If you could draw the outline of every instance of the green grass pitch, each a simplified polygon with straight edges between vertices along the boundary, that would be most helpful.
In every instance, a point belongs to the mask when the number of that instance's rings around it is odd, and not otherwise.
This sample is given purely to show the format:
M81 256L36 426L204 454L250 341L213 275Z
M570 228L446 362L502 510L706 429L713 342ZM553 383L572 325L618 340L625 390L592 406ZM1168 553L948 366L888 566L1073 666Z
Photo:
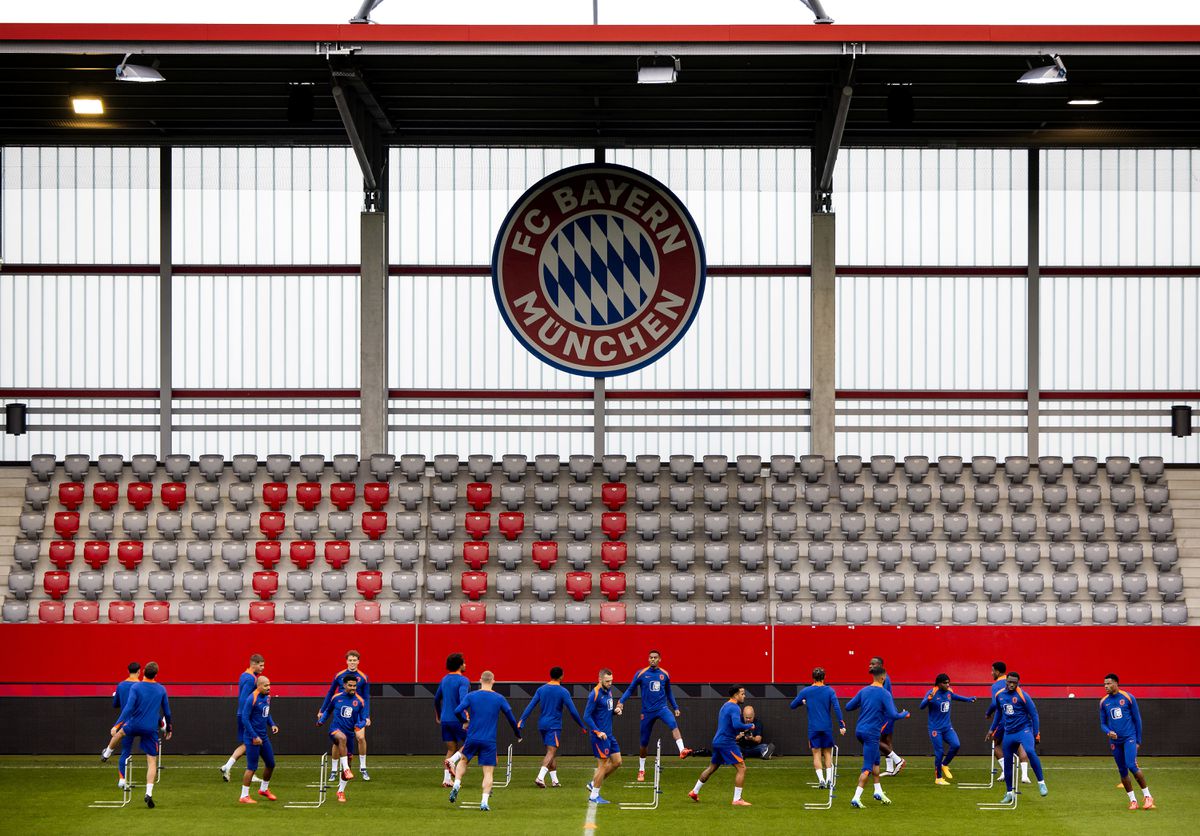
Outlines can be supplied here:
M86 757L0 756L0 795L10 832L68 834L224 834L286 828L288 833L414 833L469 833L482 826L501 834L603 833L645 835L652 828L684 834L795 833L811 828L842 833L993 833L999 830L1043 834L1094 834L1122 826L1168 833L1193 832L1200 758L1142 759L1158 810L1129 812L1112 761L1106 758L1046 758L1049 797L1043 798L1028 784L1016 812L978 812L976 801L998 801L1003 792L936 787L932 782L930 758L911 758L901 776L883 779L893 805L885 807L869 799L865 811L849 808L860 760L846 753L834 808L829 811L805 811L803 803L823 800L824 793L806 784L816 779L807 756L748 762L745 796L753 808L731 807L732 771L723 767L707 784L698 805L686 797L704 762L664 759L660 809L648 812L619 810L616 804L598 809L595 830L584 830L588 807L584 785L591 775L591 761L564 757L559 772L563 788L540 790L533 785L538 758L517 757L511 787L494 791L490 814L449 804L441 780L440 758L371 756L371 782L351 781L346 804L338 804L332 792L321 810L284 809L286 800L312 800L317 792L303 786L315 778L317 758L281 757L271 787L280 801L238 805L238 784L221 782L216 757L172 757L168 751L167 770L155 790L156 810L146 810L139 790L128 809L89 809L91 800L118 797L114 767ZM636 773L636 753L616 775L604 794L614 802L646 799L649 791L624 788ZM968 757L954 762L955 783L986 779L986 758ZM480 772L474 765L468 772L460 800L478 802Z

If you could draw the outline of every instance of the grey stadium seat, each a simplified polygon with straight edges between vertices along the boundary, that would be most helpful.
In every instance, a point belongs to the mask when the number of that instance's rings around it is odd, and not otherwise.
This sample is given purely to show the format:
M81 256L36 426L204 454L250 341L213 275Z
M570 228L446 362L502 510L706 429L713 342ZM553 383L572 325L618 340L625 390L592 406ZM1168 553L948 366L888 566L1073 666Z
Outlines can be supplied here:
M554 623L556 615L554 605L547 603L534 603L530 605L530 623L537 624L547 624Z
M940 578L937 573L927 572L922 572L914 576L913 583L913 591L920 601L926 602L932 600L936 595L940 588Z
M209 540L216 534L217 524L217 518L215 513L211 512L195 512L190 516L189 523L193 535L203 540Z
M591 544L584 542L573 542L567 544L565 553L566 559L571 568L577 571L583 570L587 568L591 560L592 554L592 549Z
M661 457L657 455L642 454L635 457L635 472L637 476L642 482L649 483L656 482L661 471Z
M570 602L565 605L564 612L564 619L567 624L588 624L591 620L591 604L587 602Z
M634 502L644 511L651 511L657 508L661 501L661 489L657 483L640 483L635 486Z
M765 594L767 589L766 576L760 573L746 572L739 575L739 585L740 591L744 599L748 601L757 601L759 597Z
M1149 586L1147 577L1145 573L1138 572L1134 573L1126 573L1121 576L1121 584L1122 592L1128 602L1135 602L1139 601L1147 594Z
M1133 625L1148 625L1152 623L1153 619L1152 607L1146 603L1132 603L1126 606L1126 623Z
M963 513L946 513L942 519L942 524L943 530L947 537L951 542L962 540L968 532L969 526L969 518L967 514Z
M736 471L740 480L745 483L751 483L756 481L761 474L762 468L762 457L757 455L738 455L736 458Z
M213 620L218 623L237 623L240 618L240 608L237 603L230 601L220 601L213 604Z
M1087 579L1089 594L1093 600L1098 602L1106 600L1112 593L1114 589L1114 582L1111 573L1090 573Z
M1012 605L1008 603L989 603L987 606L987 623L993 625L1006 625L1011 623L1013 614L1012 609Z
M233 473L241 482L248 483L252 482L257 472L258 464L257 455L243 454L233 456L231 463ZM133 460L134 471L137 472L137 455Z
M40 540L45 526L46 516L44 513L22 512L19 518L19 526L22 536L29 540Z
M671 505L678 511L686 511L690 509L694 503L695 495L695 487L690 484L673 484L668 487L668 499Z
M1044 591L1045 585L1045 579L1042 574L1034 572L1023 572L1018 575L1017 591L1021 598L1027 602L1035 601L1041 596Z
M1028 602L1021 605L1021 615L1020 622L1024 625L1045 625L1047 622L1047 608L1046 604L1038 602Z
M593 488L590 482L589 483L573 484L567 486L567 502L578 511L585 511L591 504L593 500Z
M742 513L738 519L738 528L739 532L745 540L752 541L756 540L763 532L765 528L765 518L763 514L759 513Z
M1071 535L1072 521L1070 515L1063 513L1051 513L1046 515L1044 523L1046 532L1050 540L1057 542L1064 540Z
M120 570L113 573L112 578L112 588L114 593L123 600L132 600L137 595L140 585L139 573L135 570Z
M1079 521L1079 529L1084 538L1088 542L1093 542L1104 536L1105 530L1105 520L1102 514L1096 513L1080 514Z
M431 498L434 505L441 511L452 511L457 501L457 482L436 483L431 486ZM553 502L557 502L557 491L556 486L553 490Z
M396 485L396 497L398 502L406 511L413 511L417 510L424 497L423 485L417 483L401 482Z
M446 542L437 542L427 544L427 557L431 565L438 571L445 571L453 564L455 556L455 549L453 544Z
M742 624L759 625L766 624L768 611L766 602L757 602L755 603L743 603L740 608L739 619Z
M595 467L595 461L592 455L578 454L569 456L568 463L568 472L577 482L590 481L592 477Z
M25 542L19 541L14 544L13 550L14 558L17 565L24 570L32 570L37 563L40 556L40 547L38 543L34 542Z
M961 456L944 455L938 457L937 471L943 482L947 484L957 482L961 476L963 469L963 460Z
M453 513L438 512L429 514L429 529L440 540L447 540L453 535L456 525L455 515ZM408 512L397 513L397 526L401 533L406 539L415 538L420 528L420 520L419 515Z
M705 606L704 615L705 624L729 624L731 620L731 605L727 602L710 602Z
M147 590L157 601L165 601L169 599L174 590L175 582L173 571L156 570L148 573L147 578Z
M798 465L801 475L805 482L813 483L821 480L824 476L827 465L824 455L805 455L800 457ZM858 460L859 469L861 470L861 460ZM773 470L775 469L773 458Z
M981 511L988 512L992 511L999 501L999 487L994 484L975 484L972 494L973 502Z
M833 574L829 572L814 572L809 574L808 579L808 588L809 592L816 600L823 601L827 599L834 591L835 578Z
M839 477L843 482L849 483L857 481L858 477L861 473L863 468L861 457L856 455L839 455L837 458L836 470Z
M501 460L501 470L504 476L511 482L519 482L524 479L528 466L528 460L526 456L521 454L504 454Z
M1047 510L1053 513L1061 512L1068 501L1068 491L1066 485L1061 484L1045 485L1042 492L1042 500Z
M544 511L540 512L535 512L533 516L533 529L536 536L539 540L552 540L557 536L559 525L559 518L557 512L551 512Z
M203 571L188 571L183 574L182 581L182 587L185 594L194 601L202 601L206 597L209 587L209 576L207 572Z
M114 517L111 512L101 511L93 511L88 514L87 523L88 528L91 534L94 539L106 540L110 539L114 529ZM213 526L215 529L215 517L208 515L213 518Z
M1079 485L1076 490L1076 501L1079 506L1081 511L1085 513L1092 513L1096 511L1102 499L1102 495L1098 485Z
M1066 571L1072 567L1076 559L1076 549L1074 544L1070 543L1055 543L1050 546L1049 551L1049 560L1055 571L1060 572Z
M821 511L829 503L831 495L829 485L822 483L804 485L804 501L811 511Z
M247 560L248 552L248 543L237 541L225 541L221 543L221 561L231 570L236 569L240 569Z
M490 480L491 474L494 467L494 461L492 456L488 454L473 454L468 456L467 467L467 472L472 482L486 482Z
M893 539L899 531L900 525L900 518L898 513L888 512L890 513L877 513L874 517L873 525L876 535L882 540L887 541Z
M790 540L794 535L798 526L797 517L795 513L791 512L776 512L771 519L771 528L776 538L785 541Z
M644 570L648 571L656 569L661 559L661 548L659 544L655 543L636 543L634 552L635 562Z
M952 607L952 623L960 625L975 625L978 621L978 604L969 603L955 603Z
M443 482L451 482L457 480L459 465L459 461L457 455L451 454L439 454L434 456L434 474Z
M868 603L859 602L846 604L845 609L845 614L846 622L851 625L862 625L869 624L871 620L871 607Z
M276 482L286 482L290 474L293 464L292 459L290 455L275 454L267 455L266 462L266 469L272 480ZM380 477L380 481L386 481L386 479ZM394 465L394 457L391 457L393 461Z
M1117 485L1112 485L1110 492L1110 501L1117 512L1125 513L1136 503L1136 493L1133 484L1119 484Z
M322 590L328 598L339 601L346 592L348 588L348 577L346 571L336 570L322 572L321 577L321 586ZM432 574L428 577L432 578Z
M1011 484L1017 484L1025 482L1029 475L1030 471L1030 462L1028 456L1007 456L1004 462L1005 475Z
M1055 607L1055 623L1062 625L1078 625L1082 623L1082 608L1080 604L1076 603L1058 603Z
M878 579L879 592L887 601L892 602L904 594L905 586L905 577L902 573L896 572L884 572L879 574Z
M49 484L28 484L25 488L24 494L26 502L32 511L41 512L45 510L51 495Z
M730 555L730 546L726 543L716 543L710 542L704 544L704 560L707 565L714 570L720 570L729 563ZM689 546L693 544L679 544Z
M1021 543L1016 546L1014 550L1014 557L1020 572L1025 572L1033 571L1039 564L1042 556L1040 544L1032 543Z
M635 610L635 624L657 624L661 623L662 617L662 608L660 603L645 603L636 603Z
M227 534L234 539L244 540L249 533L251 524L250 514L244 512L233 512L225 514L224 525ZM128 518L131 514L127 513L124 517Z
M695 532L695 516L690 512L673 512L669 518L669 525L671 534L677 540L681 541L690 540Z
M771 485L771 502L778 509L782 511L788 511L796 501L798 493L796 484L786 483L780 483L776 482Z
M913 485L922 482L928 474L930 466L928 456L918 455L911 456L905 456L903 460L903 468L905 475Z
M894 456L884 455L872 455L870 462L870 471L876 482L881 484L890 482L895 472L896 466L896 461Z
M886 571L893 571L900 565L902 557L902 552L901 545L897 543L881 543L876 548L876 557L882 568Z
M960 572L967 568L971 564L973 550L971 544L967 543L951 543L947 545L946 552L947 562L951 571Z
M986 571L991 572L997 571L1003 564L1007 556L1003 545L996 543L985 543L980 546L979 551L980 561Z
M702 467L704 475L708 478L710 482L719 482L723 480L728 472L728 458L723 455L704 455L702 462Z
M158 467L157 457L149 454L138 454L131 457L131 468L134 475L139 481L152 481L154 475Z
M295 600L306 600L313 590L313 579L312 572L305 570L294 570L288 572L286 578L286 588Z
M990 542L995 540L999 537L1003 530L1003 519L999 513L982 513L977 516L976 524L979 534L985 541Z
M870 576L866 572L856 571L846 573L843 577L843 587L846 594L852 601L862 600L870 592ZM827 583L822 577L821 588L827 586L832 591L833 577L831 573L820 573L829 576ZM814 596L823 601L829 594L817 595L814 591ZM810 591L812 591L812 579L817 575L810 575Z
M345 620L345 604L340 601L326 601L320 603L318 610L319 616L320 623L343 623ZM434 605L427 605L427 613L429 607Z
M224 471L225 465L225 461L223 455L213 454L205 454L198 457L198 470L207 482L217 482L220 478Z
M122 456L115 454L101 454L97 460L97 468L104 481L119 482L121 478L125 464Z
M1161 610L1162 620L1164 624L1173 625L1186 625L1188 621L1188 613L1186 604L1179 602L1163 604Z
M800 624L802 620L802 608L799 603L791 602L781 602L776 606L775 615L775 619L777 623L788 625L793 625Z
M1027 484L1013 484L1009 486L1007 496L1009 504L1013 509L1019 512L1025 512L1033 502L1034 498L1034 491L1032 486Z
M255 500L255 487L251 484L235 483L228 486L227 499L237 510L242 511L248 510Z
M842 546L841 555L843 561L848 569L855 571L861 570L867 561L868 555L867 545L864 543L847 543Z
M31 469L36 478L41 482L49 482L52 478L57 466L57 462L55 456L48 454L36 454L31 457Z
M834 624L837 619L837 608L835 604L827 602L812 604L810 610L810 620L813 625L827 625Z
M284 603L284 623L309 623L311 620L311 605L306 601L289 601Z
M860 512L847 512L840 515L839 522L839 526L846 540L851 541L855 541L859 539L866 530L866 515Z
M327 517L327 526L333 538L339 540L347 540L354 529L354 514L351 512L338 512L330 512Z
M85 481L90 465L89 456L80 454L73 454L64 456L63 463L63 468L68 480L75 482L81 482Z
M777 566L784 571L790 570L799 560L799 546L795 543L776 543L773 547L772 556Z
M29 571L8 572L8 588L10 593L19 600L25 600L29 598L32 593L34 586L34 573Z
M908 517L908 526L910 535L917 541L922 541L927 540L932 533L934 528L934 518L932 514L926 513L911 513Z
M510 624L519 623L521 619L521 605L517 603L507 602L497 602L495 605L495 622L499 624Z
M652 601L658 598L661 592L661 576L656 572L640 572L635 574L634 581L634 594L646 601Z
M1061 478L1064 471L1064 465L1062 457L1058 456L1043 456L1038 458L1038 473L1040 478L1044 485L1050 485L1055 483Z
M1149 514L1147 528L1152 538L1157 542L1161 542L1169 540L1173 535L1173 518L1171 514L1167 513Z
M320 518L318 513L314 511L297 511L293 518L293 526L299 539L306 540L314 540L320 528Z
M523 551L521 543L517 542L500 542L497 548L497 561L504 569L511 570L515 569L522 563L523 557Z
M397 564L401 569L410 570L414 568L419 559L420 553L420 547L418 543L412 542L396 542L394 545L394 558Z
M738 560L747 571L756 571L766 563L766 549L764 543L740 543L738 549ZM710 543L705 546L724 545Z
M909 548L910 560L918 571L928 571L933 565L936 559L936 547L931 543L912 543Z
M943 606L939 603L919 603L916 608L916 620L918 624L925 625L937 625L942 623L943 617Z
M739 505L746 511L755 511L763 501L764 495L764 487L760 484L739 484L737 487L737 500Z
M977 484L982 484L990 482L995 476L997 468L996 458L992 456L973 456L971 462L971 467L972 477Z
M1037 519L1035 515L1026 513L1017 513L1012 515L1010 524L1013 535L1019 541L1023 542L1027 541L1036 535L1037 531Z
M661 519L657 513L637 513L635 520L635 525L637 533L644 541L650 541L654 540L658 537L661 526Z
M318 482L321 480L325 466L325 457L321 454L305 454L300 456L299 461L299 469L305 481L312 482ZM423 469L423 457L420 457L422 462L422 471Z
M104 572L95 570L87 570L78 572L77 581L77 589L84 598L90 600L96 600L103 594L105 581ZM204 577L207 585L207 576Z
M213 558L213 543L208 541L193 541L186 544L186 558L189 564L196 569L207 569Z
M1112 625L1117 623L1118 617L1118 610L1116 605L1111 603L1098 603L1093 605L1092 610L1092 620L1093 624L1102 625Z
M416 593L418 589L418 579L416 573L411 571L396 571L391 574L390 582L393 593L399 598L403 600L411 599ZM500 573L497 577L497 591L500 592L500 576L507 573Z
M906 501L912 510L919 512L925 511L926 507L932 502L932 490L931 486L923 484L910 484L906 486Z
M1060 601L1069 601L1073 599L1078 592L1079 584L1078 576L1072 573L1057 573L1053 576L1052 583L1052 588L1054 596Z
M791 480L795 473L797 462L795 455L783 454L771 455L770 462L770 469L771 475L777 482L787 482ZM824 469L824 460L822 456L822 473Z
M425 587L427 594L440 601L443 600L451 594L452 590L452 576L447 572L432 572L425 575Z
M358 544L358 556L368 570L378 570L382 565L385 559L385 545L383 541L363 541Z
M833 544L829 543L814 543L809 545L807 552L807 557L810 564L817 570L824 570L833 562L834 550Z
M1158 567L1160 571L1169 571L1178 563L1179 557L1178 546L1173 543L1154 543L1151 547L1151 553L1154 564Z
M903 603L894 603L891 602L882 604L880 610L881 622L886 625L903 625L907 620L908 616L907 605Z
M1151 513L1158 513L1163 511L1167 506L1169 502L1169 494L1168 487L1165 485L1147 485L1144 489L1143 497Z
M672 543L670 546L669 557L670 561L675 568L681 571L688 569L695 563L696 555L696 547L695 543L689 542L683 543ZM713 558L715 561L719 556L719 550L715 550Z
M1114 530L1119 540L1127 542L1135 538L1140 530L1140 522L1137 514L1119 513L1114 516Z
M1000 600L1008 593L1010 584L1009 574L997 572L988 572L983 577L982 586L982 590L985 596L991 601L995 602Z
M1110 546L1106 543L1086 544L1083 549L1083 558L1084 562L1090 571L1095 572L1102 571L1107 564L1111 556Z
M1125 456L1108 456L1105 461L1105 470L1110 484L1120 484L1130 477L1131 471L1131 463L1129 457Z
M499 491L500 497L500 502L507 510L514 511L519 510L526 500L526 486L522 483L515 484L502 484ZM420 486L411 486L419 490Z
M541 601L549 601L555 594L557 586L557 577L553 571L537 571L530 574L530 590L533 595Z
M1127 543L1118 545L1117 550L1117 560L1123 571L1128 572L1136 571L1142 564L1144 557L1142 545L1137 543Z
M1144 483L1148 485L1156 484L1161 479L1165 472L1165 467L1164 458L1157 456L1143 456L1138 459L1138 467L1140 475Z
M774 589L780 598L785 601L790 601L800 592L801 584L801 578L799 574L794 572L777 572L774 576Z
M677 482L686 482L690 481L694 471L695 465L695 461L692 455L671 455L669 461L669 471L672 478Z
M705 513L703 522L705 534L712 540L717 541L721 540L728 535L730 528L730 524L729 515L725 513Z
M878 510L886 512L891 510L898 501L899 491L897 485L887 484L877 484L873 486L871 500Z
M202 623L205 618L205 608L203 603L192 601L184 601L179 604L177 608L177 616L180 623Z
M851 484L842 483L838 485L838 496L839 500L847 511L854 511L865 502L865 489L863 485L855 483Z
M695 593L695 576L690 573L678 572L670 573L669 580L669 590L671 595L681 601L690 599Z
M692 624L696 623L696 605L691 603L681 603L677 602L670 605L670 620L672 624Z
M183 524L182 515L178 512L161 512L156 515L155 525L160 535L165 539L173 540L177 538L181 532Z
M540 454L535 456L534 465L535 474L544 482L556 481L561 471L561 463L559 457L553 454Z

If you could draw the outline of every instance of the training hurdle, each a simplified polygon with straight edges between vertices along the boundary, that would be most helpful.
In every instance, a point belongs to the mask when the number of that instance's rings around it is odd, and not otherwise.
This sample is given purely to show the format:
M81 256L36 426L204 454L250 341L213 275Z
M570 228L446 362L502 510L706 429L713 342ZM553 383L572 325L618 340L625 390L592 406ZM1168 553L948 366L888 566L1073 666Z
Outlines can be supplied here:
M291 809L313 809L320 808L326 801L329 784L328 775L329 753L323 753L320 760L318 779L316 783L309 783L304 786L308 788L315 788L318 792L317 801L294 801L286 803L283 807Z
M124 808L131 802L135 783L133 778L134 768L134 756L131 755L125 766L125 778L124 785L121 789L121 800L96 800L89 804L89 808Z
M830 775L830 779L827 783L827 788L828 792L827 799L823 802L806 802L803 809L810 810L828 810L832 808L834 798L837 779L839 758L839 748L835 745L833 749L832 765ZM820 786L817 784L810 784L810 786Z
M988 783L961 783L957 785L959 789L970 790L986 790L991 789L995 786L996 774L997 770L996 763L996 759L989 754L990 768Z
M660 786L661 774L661 739L659 739L656 746L656 751L653 766L653 782L627 782L623 787L630 789L651 790L651 796L649 800L626 802L619 802L618 809L624 810L653 810L658 808L661 792Z
M1013 789L1010 791L1011 800L1006 802L997 802L993 803L985 802L977 802L977 809L988 811L997 810L1013 810L1017 809L1020 792L1020 787L1018 778L1019 762L1019 756L1015 753L1009 766L1012 771L1010 774Z
M513 767L513 744L509 744L507 751L507 761L505 771L505 778L502 782L493 780L492 790L505 788L509 786L511 782ZM459 809L480 809L482 802L481 802L463 803L459 805Z

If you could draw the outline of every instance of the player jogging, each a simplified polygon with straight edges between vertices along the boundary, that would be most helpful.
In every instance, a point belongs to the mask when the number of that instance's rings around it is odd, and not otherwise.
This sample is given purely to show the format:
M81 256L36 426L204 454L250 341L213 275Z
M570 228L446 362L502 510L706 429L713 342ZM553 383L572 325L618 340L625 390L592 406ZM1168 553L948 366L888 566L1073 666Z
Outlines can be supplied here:
M935 687L924 696L919 707L928 711L928 732L934 755L935 785L949 786L949 781L953 776L948 767L960 748L960 741L951 723L951 705L952 701L975 702L977 698L960 696L952 691L949 674L939 673L935 680Z
M671 731L681 759L689 757L693 752L684 745L676 720L680 715L680 710L672 692L669 675L659 667L662 655L656 650L651 650L648 657L648 666L638 671L621 697L618 704L622 706L640 687L642 703L640 726L640 739L638 781L645 781L645 765L649 741L655 721L661 720Z
M364 782L371 780L366 768L367 747L365 736L365 728L371 725L369 684L366 676L359 668L360 653L356 650L348 650L345 656L346 668L335 675L318 715L326 713L334 696L343 688L344 679L348 674L356 679L356 694L362 701L364 706L362 715L363 725L355 727L356 744L359 763L360 776ZM329 781L336 779L336 769L332 769Z
M861 689L846 706L847 711L860 710L855 732L857 739L863 744L863 764L851 806L860 809L866 806L860 801L868 774L874 777L874 799L884 804L891 804L890 799L883 791L880 781L880 733L896 720L910 717L909 712L897 710L891 694L884 686L887 671L873 660L870 672L873 678L872 684Z
M349 766L349 756L355 753L356 732L365 725L366 703L362 696L357 694L358 677L352 672L345 672L342 681L342 690L335 694L317 718L318 725L323 725L326 719L331 719L331 730L329 734L335 772L340 765L339 786L336 799L344 804L347 782L355 778Z
M602 785L605 779L621 766L621 759L619 743L613 732L613 714L621 712L620 704L615 704L612 693L613 673L609 668L602 668L598 674L598 681L589 695L583 716L584 730L588 733L597 763L592 780L587 785L590 802L598 804L611 803L600 795Z
M1100 727L1109 739L1109 744L1121 778L1121 784L1129 799L1129 811L1138 810L1138 803L1129 777L1131 772L1142 791L1144 799L1142 809L1155 809L1154 801L1144 776L1137 763L1137 753L1142 741L1142 723L1137 701L1129 692L1120 689L1119 678L1114 672L1105 676L1104 685L1106 695L1100 702Z
M264 771L258 795L272 801L278 800L268 787L273 773L275 761L269 735L278 734L279 730L270 713L270 680L265 676L259 676L256 681L256 688L240 706L239 715L246 736L243 742L246 748L246 768L243 777L239 804L257 804L256 800L250 797L250 786L257 770L260 754L264 764Z
M140 748L147 756L147 774L144 800L148 808L154 809L153 791L157 773L160 721L165 721L165 739L170 739L172 732L171 716L166 689L155 680L160 669L156 662L150 662L144 667L143 680L130 688L127 701L116 724L110 732L114 737L119 729L123 729L131 744L134 737L139 739Z
M992 667L993 684L991 688L991 696L993 700L985 715L990 718L995 710L994 697L1007 686L1005 680L1007 669L1006 663L1002 661L994 661ZM1003 777L1008 765L1005 761L1002 745L1003 737L1003 725L995 728L994 744L993 751ZM1018 751L1022 783L1032 783L1028 773L1029 767L1029 760L1026 752L1022 746Z
M813 757L814 768L817 775L819 788L826 789L833 779L832 754L834 745L833 728L833 715L837 718L839 735L845 735L846 729L841 709L834 688L825 684L825 669L817 666L812 672L812 684L800 690L789 706L793 710L804 704L808 715L807 735Z
M904 768L906 761L896 753L893 744L893 737L894 721L888 721L882 730L880 736L880 751L884 759L882 775L886 777L897 775ZM871 659L869 667L877 665L882 668L886 668L882 657L876 656ZM889 675L885 673L883 688L892 695L892 683Z
M694 801L699 802L699 794L702 787L712 775L723 765L729 765L735 768L734 788L732 806L752 806L742 798L746 768L736 738L738 733L751 728L753 724L742 722L741 707L745 700L745 688L736 685L729 688L729 700L719 709L717 729L712 742L712 754L710 764L704 769L689 796Z
M477 759L482 771L482 797L479 809L484 812L490 811L489 800L493 782L494 769L497 762L497 743L498 721L501 714L508 720L519 743L522 739L518 722L506 698L494 691L494 674L490 671L483 671L480 677L480 689L467 694L455 708L455 713L464 723L467 735L461 751L462 755L455 767L455 777L449 797L450 804L455 802L461 788L461 783L472 757Z
M125 766L132 752L132 742L119 727L101 754L101 762L107 762L118 743L121 743L121 752L118 762L118 788L124 789L125 781ZM136 662L130 662L127 667L128 674L127 678L116 685L112 699L113 708L117 709L119 715L128 697L129 690L140 680L141 665Z
M546 788L545 777L549 774L552 787L560 787L557 772L557 756L562 728L562 710L568 710L573 720L582 728L583 723L567 689L560 684L564 672L561 667L556 666L550 669L550 681L539 687L518 721L518 727L522 729L536 707L540 707L538 725L546 750L535 784L538 788Z
M992 701L994 717L988 739L993 738L996 729L1003 728L1003 758L1009 762L1020 747L1024 747L1034 771L1040 795L1046 796L1048 791L1034 743L1040 740L1040 722L1036 706L1031 696L1020 687L1020 675L1014 672L1007 672L1004 689L999 691ZM1011 769L1005 769L1006 794L1000 803L1011 803L1013 799L1013 786L1015 778Z
M224 781L229 782L232 768L236 762L246 751L244 740L246 736L241 717L240 710L242 704L256 688L257 677L261 674L265 666L264 656L258 654L252 654L247 669L239 676L238 685L238 697L235 712L237 719L237 734L238 744L224 765L219 768Z
M447 674L443 678L434 696L435 722L440 723L442 738L446 745L446 758L444 763L443 788L452 786L456 764L461 755L459 751L466 738L466 731L454 712L470 690L470 684L465 674L465 662L462 653L454 653L449 655L446 661Z

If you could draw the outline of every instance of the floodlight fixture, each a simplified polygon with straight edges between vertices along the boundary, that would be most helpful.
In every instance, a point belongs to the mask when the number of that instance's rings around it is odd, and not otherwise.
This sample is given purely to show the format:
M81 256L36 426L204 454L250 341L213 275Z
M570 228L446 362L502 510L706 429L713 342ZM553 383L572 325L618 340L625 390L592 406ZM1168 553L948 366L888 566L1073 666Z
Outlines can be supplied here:
M646 58L639 58L637 62L638 77L637 84L664 84L675 83L680 69L680 60L672 56L660 56L656 55Z
M834 23L833 19L828 16L819 0L800 0L801 3L810 10L814 16L814 24L830 24Z
M1077 106L1094 106L1102 103L1102 99L1091 97L1080 97L1076 98L1068 99L1068 105Z
M97 97L74 97L71 101L75 113L79 115L103 115L104 111L103 101Z
M1023 84L1043 84L1062 83L1067 81L1067 70L1060 57L1053 53L1050 57L1054 63L1033 68L1024 73L1017 81Z
M115 70L115 78L119 81L149 83L150 82L160 82L166 80L155 67L128 63L132 53L128 53Z
M363 0L363 3L354 17L350 19L349 23L354 24L368 24L374 22L370 20L370 13L381 4L384 0Z

